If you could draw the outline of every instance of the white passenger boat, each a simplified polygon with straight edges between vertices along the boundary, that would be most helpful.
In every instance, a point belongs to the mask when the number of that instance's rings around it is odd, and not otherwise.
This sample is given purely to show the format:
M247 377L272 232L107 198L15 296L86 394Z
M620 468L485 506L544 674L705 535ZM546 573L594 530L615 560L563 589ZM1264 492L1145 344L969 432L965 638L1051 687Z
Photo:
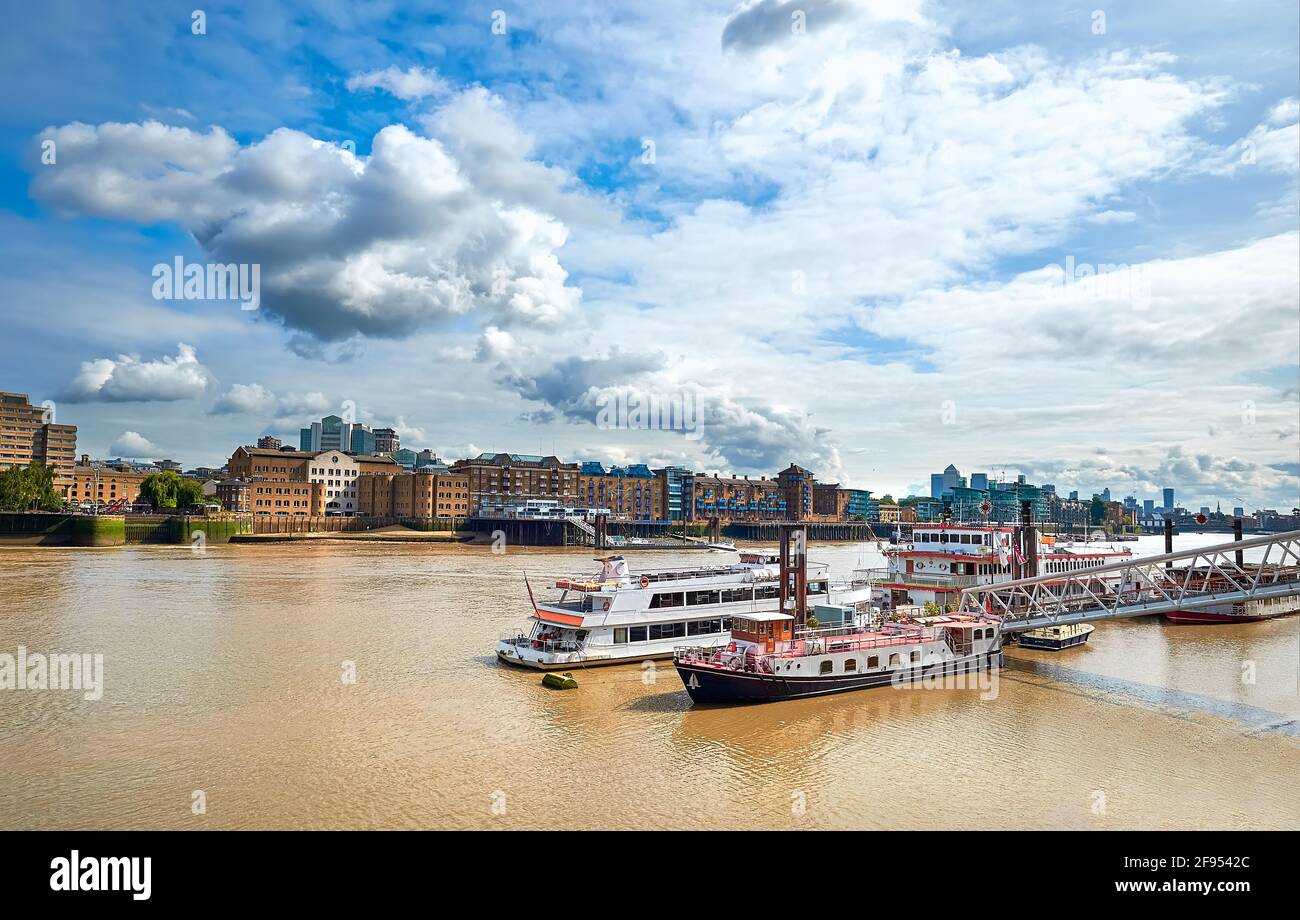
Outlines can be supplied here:
M534 610L526 630L501 639L495 649L500 661L533 668L547 669L671 658L674 648L689 643L696 646L724 646L729 642L732 617L777 610L779 603L779 559L773 555L742 552L739 563L632 574L621 554L600 558L601 572L593 577L561 579L554 584L562 593L558 599L538 601L528 587ZM819 605L848 609L853 620L868 617L872 588L864 584L832 584L824 565L809 564L808 599L810 610Z
M1014 560L1024 561L1021 550L1013 545L1013 532L1011 527L936 524L915 526L911 542L892 546L885 550L887 568L865 572L866 578L876 589L875 601L886 610L902 605L934 603L941 611L956 605L964 588L1012 580ZM1132 550L1101 544L1058 545L1051 536L1039 536L1037 557L1039 575L1061 574L1066 575L1131 558ZM1108 575L1101 580L1118 582L1118 576Z

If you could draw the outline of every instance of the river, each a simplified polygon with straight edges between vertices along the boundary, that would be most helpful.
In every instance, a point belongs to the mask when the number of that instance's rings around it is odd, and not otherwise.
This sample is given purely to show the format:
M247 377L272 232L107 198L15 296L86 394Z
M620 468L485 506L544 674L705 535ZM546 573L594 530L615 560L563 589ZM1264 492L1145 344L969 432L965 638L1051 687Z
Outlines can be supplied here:
M579 671L576 691L548 691L535 674L499 665L491 652L497 637L522 625L529 610L522 572L538 587L557 577L594 571L589 550L514 549L499 556L486 547L324 542L206 547L0 548L0 652L103 654L104 690L98 701L73 690L0 690L0 828L1300 828L1300 616L1236 626L1170 626L1151 618L1099 624L1088 646L1056 653L1011 648L994 690L869 690L821 699L740 708L693 708L670 663ZM839 573L883 564L873 548L812 544L809 557ZM718 555L643 553L630 555L632 571L721 560ZM1190 535L1178 539L1179 548L1226 538ZM1143 538L1138 552L1160 552L1157 538Z

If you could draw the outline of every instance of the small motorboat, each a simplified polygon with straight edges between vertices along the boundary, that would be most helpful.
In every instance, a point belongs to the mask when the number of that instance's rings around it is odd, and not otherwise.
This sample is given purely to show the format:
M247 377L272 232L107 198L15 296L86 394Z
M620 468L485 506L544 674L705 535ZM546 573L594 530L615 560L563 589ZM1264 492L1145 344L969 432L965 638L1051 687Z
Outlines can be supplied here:
M1058 650L1084 644L1096 627L1090 624L1070 624L1066 625L1045 627L1024 632L1018 636L1018 642L1022 647L1050 650Z

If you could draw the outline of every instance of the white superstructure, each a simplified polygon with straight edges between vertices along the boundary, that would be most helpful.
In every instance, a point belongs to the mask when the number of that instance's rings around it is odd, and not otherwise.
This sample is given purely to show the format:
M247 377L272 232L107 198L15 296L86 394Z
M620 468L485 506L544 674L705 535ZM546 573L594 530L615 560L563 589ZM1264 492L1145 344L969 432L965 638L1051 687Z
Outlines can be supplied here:
M601 572L591 578L561 579L554 586L563 593L555 601L533 601L534 612L526 630L500 640L495 648L499 658L509 663L544 669L672 657L674 648L686 644L698 646L724 645L728 642L732 616L778 609L780 589L777 556L744 552L735 564L632 574L625 558L617 555L600 558ZM808 605L848 606L864 616L869 610L871 587L832 584L823 566L810 566Z
M942 524L918 525L914 528L912 541L886 550L887 568L866 573L868 579L876 588L875 601L886 609L900 605L933 603L943 610L955 603L964 588L1012 580L1013 562L1024 557L1013 543L1013 531L1010 527ZM1094 543L1061 545L1052 536L1039 536L1037 560L1039 575L1061 574L1066 575L1130 558L1132 551Z

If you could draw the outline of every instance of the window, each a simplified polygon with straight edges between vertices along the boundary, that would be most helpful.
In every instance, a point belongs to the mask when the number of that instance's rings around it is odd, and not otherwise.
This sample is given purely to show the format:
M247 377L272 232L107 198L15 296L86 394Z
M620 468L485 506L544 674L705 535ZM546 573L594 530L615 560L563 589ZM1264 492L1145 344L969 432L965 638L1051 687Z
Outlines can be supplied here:
M628 629L625 627L616 627L614 631L614 644L626 644L628 641Z
M879 656L869 656L867 664L867 668L871 670L877 669L880 667Z
M723 603L734 602L749 602L752 596L752 589L748 588L743 588L739 589L726 589L721 592L721 600Z
M901 665L901 657L897 654L891 654L889 658L889 669L898 669Z
M686 601L687 605L702 605L717 604L719 601L719 591L693 591L686 594Z
M684 601L682 592L672 592L670 593L657 593L651 599L649 607L652 609L658 609L683 606Z
M820 662L820 674L828 674L833 673L834 662L830 660Z
M628 628L629 642L636 642L645 641L647 637L647 628L644 626L634 626Z
M653 624L648 627L648 639L653 640L679 638L684 637L686 633L685 623L677 623Z

